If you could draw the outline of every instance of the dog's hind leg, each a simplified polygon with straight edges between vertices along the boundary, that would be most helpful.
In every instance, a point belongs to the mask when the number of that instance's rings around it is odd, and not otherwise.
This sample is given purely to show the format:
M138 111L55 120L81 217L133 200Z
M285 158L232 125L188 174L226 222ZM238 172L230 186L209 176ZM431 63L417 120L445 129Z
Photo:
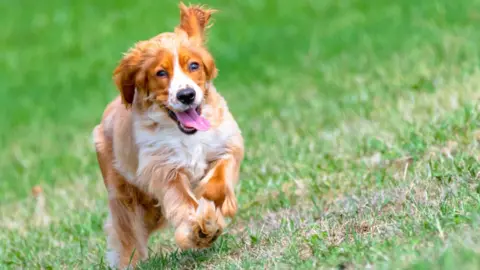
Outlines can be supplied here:
M127 182L112 166L112 150L111 141L107 140L104 134L102 125L97 125L93 132L93 137L100 169L109 194L109 203L110 213L104 227L107 237L108 250L106 256L110 267L123 269L126 267L135 265L139 259L144 259L147 255L147 242L149 233L145 227L144 222L144 210L142 206L137 203L136 189Z
M147 246L149 233L144 223L144 218L145 212L143 207L128 199L112 198L109 201L110 213L104 228L107 235L107 240L108 250L106 256L110 267L123 269L129 266L134 267L139 260L146 259L148 254Z

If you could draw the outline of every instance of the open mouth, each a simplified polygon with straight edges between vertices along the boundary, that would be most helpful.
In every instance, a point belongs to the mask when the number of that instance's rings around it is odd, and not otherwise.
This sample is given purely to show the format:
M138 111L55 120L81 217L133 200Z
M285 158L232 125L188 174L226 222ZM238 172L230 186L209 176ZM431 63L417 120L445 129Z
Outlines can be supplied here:
M208 120L201 116L201 107L199 106L195 108L190 108L182 112L175 112L169 109L168 110L168 114L170 118L176 122L180 130L181 131L186 134L189 135L195 134L198 131L206 131L210 128L210 124Z

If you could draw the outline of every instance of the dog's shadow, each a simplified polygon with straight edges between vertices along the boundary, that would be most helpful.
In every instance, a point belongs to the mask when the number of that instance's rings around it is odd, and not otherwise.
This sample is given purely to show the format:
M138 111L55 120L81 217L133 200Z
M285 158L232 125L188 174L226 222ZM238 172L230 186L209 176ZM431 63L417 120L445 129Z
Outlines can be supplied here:
M140 269L194 269L222 257L235 251L239 246L238 239L233 235L225 231L214 244L209 248L201 250L190 250L182 251L176 248L164 248L161 250L150 250L150 255L148 259L140 263L137 268Z

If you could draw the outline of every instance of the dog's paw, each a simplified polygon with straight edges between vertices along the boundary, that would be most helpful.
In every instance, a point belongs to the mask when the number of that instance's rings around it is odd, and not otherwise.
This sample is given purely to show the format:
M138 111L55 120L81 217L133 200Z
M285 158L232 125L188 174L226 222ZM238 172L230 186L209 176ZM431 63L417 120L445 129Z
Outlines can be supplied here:
M216 209L214 203L201 198L197 209L193 216L192 216L187 220L181 223L176 229L175 234L176 243L180 248L185 249L195 248L196 249L207 248L211 246L222 232L225 225L224 218L220 210Z

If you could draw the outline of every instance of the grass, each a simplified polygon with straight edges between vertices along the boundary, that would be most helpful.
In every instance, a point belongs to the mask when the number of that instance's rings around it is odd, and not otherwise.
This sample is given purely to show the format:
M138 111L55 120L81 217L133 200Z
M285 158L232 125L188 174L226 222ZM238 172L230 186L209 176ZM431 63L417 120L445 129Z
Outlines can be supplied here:
M208 43L220 69L216 85L226 98L243 131L246 141L246 157L238 190L240 212L213 248L199 252L177 252L171 231L159 233L150 242L150 259L140 265L141 269L175 268L256 269L272 268L407 269L478 269L480 264L480 107L479 33L476 28L480 20L480 2L475 0L395 1L296 1L284 2L268 0L242 1L209 1L203 2L219 10ZM174 28L178 19L176 1L70 1L50 0L40 1L0 2L2 30L0 34L0 113L5 116L0 123L0 268L83 269L104 269L105 238L101 228L107 212L106 195L90 140L90 132L99 119L105 104L117 94L111 79L111 73L121 56L134 42ZM40 199L29 195L35 184L44 188L45 210Z

